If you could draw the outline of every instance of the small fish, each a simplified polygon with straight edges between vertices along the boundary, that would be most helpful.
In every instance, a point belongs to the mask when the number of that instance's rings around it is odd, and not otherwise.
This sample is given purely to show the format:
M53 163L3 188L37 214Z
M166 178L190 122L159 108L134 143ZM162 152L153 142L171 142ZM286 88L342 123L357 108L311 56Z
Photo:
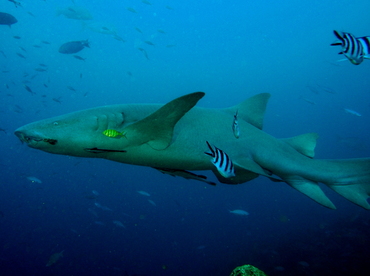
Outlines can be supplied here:
M40 72L46 72L47 70L43 68L36 68L33 70Z
M204 153L214 158L210 161L214 164L218 171L223 177L228 178L235 176L233 163L227 154L215 146L213 150L213 148L209 143L207 140L206 142L211 152L206 152Z
M0 127L0 131L2 131L6 134L7 133L5 129L1 128Z
M0 53L6 58L7 58L4 52L1 50Z
M27 179L31 181L33 183L40 183L41 185L42 181L41 180L35 177L31 176L27 177Z
M142 0L141 2L148 5L152 5L149 1L145 0Z
M35 47L33 48L43 48L39 45L35 45L37 44L31 46Z
M149 193L141 190L136 192L138 192L138 193L144 196L148 196L149 198L150 194Z
M238 115L238 109L234 115L234 117L232 127L233 132L234 136L238 139L240 136L240 130L237 117Z
M114 37L113 38L117 40L118 41L126 42L123 38L116 34L112 36Z
M98 191L94 190L92 190L92 192L95 196L99 196L100 195Z
M44 44L48 44L46 45L52 44L49 42L44 40L40 41Z
M344 111L349 114L357 116L360 116L358 117L363 116L361 114L356 111L352 110L353 109L344 108Z
M101 133L108 137L112 138L116 138L125 137L126 139L126 134L124 132L120 132L116 130L112 129L108 129L104 131Z
M61 101L61 97L57 97L59 98L52 98L52 100L60 104L63 103Z
M16 35L12 37L16 39L21 39L21 37Z
M144 33L141 31L142 30L137 27L135 27L135 30L142 34Z
M159 33L166 34L166 32L164 30L160 29L157 30Z
M34 14L28 11L27 13L31 16L34 17L36 17Z
M360 37L356 38L353 34L344 32L339 32L335 30L334 31L335 36L341 41L332 43L331 46L342 46L342 51L338 53L343 54L352 64L357 65L361 64L364 59L370 59L370 36Z
M94 205L99 208L106 211L113 211L113 210L105 206L102 206L100 203L96 202L95 201Z
M60 251L62 252L52 254L49 259L49 260L46 265L48 268L48 266L52 266L54 264L62 257L63 257L63 254L64 250Z
M31 88L25 84L23 84L23 85L27 91L31 93L33 95L37 93L33 92Z
M146 49L140 48L137 49L140 50L149 61L149 58L147 52L144 50Z
M73 57L79 60L85 61L87 59L82 57L81 56L75 55L74 55L73 56Z
M126 228L123 224L123 223L117 220L114 220L113 223L117 226L122 228Z
M22 51L27 52L26 49L20 46L19 47Z
M248 216L249 214L248 212L243 210L238 209L234 209L236 210L229 211L230 213L242 216Z
M67 86L68 89L72 91L76 92L76 89L71 86Z
M149 45L154 46L155 44L150 41L144 41L145 43Z
M23 55L17 52L16 54L20 57L25 59L27 58Z
M133 13L137 13L137 12L134 8L130 7L127 7L126 9L131 12Z
M307 98L301 96L300 99L301 99L312 105L316 105L316 102L313 101Z
M39 66L43 67L47 67L47 65L42 63L39 63Z
M149 199L148 202L154 206L157 206L155 202Z
M7 0L10 2L14 3L16 8L19 6L20 7L22 7L21 3L17 1L13 0Z

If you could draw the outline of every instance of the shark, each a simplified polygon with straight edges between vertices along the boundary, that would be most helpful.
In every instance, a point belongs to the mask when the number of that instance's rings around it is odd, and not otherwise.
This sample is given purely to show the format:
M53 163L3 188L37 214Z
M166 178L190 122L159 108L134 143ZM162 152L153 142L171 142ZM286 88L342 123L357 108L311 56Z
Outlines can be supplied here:
M289 138L278 139L263 131L263 120L270 94L266 93L257 94L234 106L223 108L207 108L197 106L198 101L205 96L205 92L195 92L178 97L165 104L124 104L103 106L75 112L30 123L15 130L15 135L30 147L50 153L80 157L101 158L128 164L151 167L165 174L205 182L212 185L217 184L195 171L212 171L220 183L229 184L242 184L263 175L274 182L284 182L327 208L336 209L335 205L322 190L322 184L327 186L348 200L366 209L370 209L368 199L370 195L370 158L344 159L331 160L327 159L314 159L316 143L318 138L317 133L309 133ZM207 141L225 152L233 163L235 171L232 177L223 177L205 152L208 150ZM236 138L232 129L234 116L237 112L240 135ZM104 135L108 129L126 134L116 137Z

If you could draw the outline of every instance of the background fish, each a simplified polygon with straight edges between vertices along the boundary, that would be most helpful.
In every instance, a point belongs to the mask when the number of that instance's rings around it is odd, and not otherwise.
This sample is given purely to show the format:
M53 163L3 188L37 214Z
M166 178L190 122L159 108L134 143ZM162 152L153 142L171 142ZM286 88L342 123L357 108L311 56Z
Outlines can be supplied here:
M353 34L345 32L339 32L334 30L335 36L341 41L330 44L333 46L342 46L342 51L338 54L343 54L352 64L357 65L361 64L365 58L370 59L370 36L356 38Z
M52 254L49 259L46 265L47 267L50 266L54 265L62 256L63 258L63 254L64 250L60 251L62 252Z
M242 216L246 216L250 214L247 212L248 211L237 209L229 211L230 213Z
M14 24L18 22L18 20L12 15L7 13L1 12L0 13L0 25L8 25L10 27Z
M82 50L86 47L90 48L88 40L84 40L80 41L73 41L62 44L59 49L59 53L66 54L73 54L81 51Z
M93 19L93 17L88 9L78 6L68 6L70 7L62 8L58 8L56 12L57 17L58 16L63 14L66 18L78 20L89 20Z

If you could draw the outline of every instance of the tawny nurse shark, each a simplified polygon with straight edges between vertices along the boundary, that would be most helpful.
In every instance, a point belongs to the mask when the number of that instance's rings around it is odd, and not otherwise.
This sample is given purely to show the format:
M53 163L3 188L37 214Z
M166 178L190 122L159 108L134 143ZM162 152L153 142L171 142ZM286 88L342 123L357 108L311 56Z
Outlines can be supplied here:
M230 184L237 184L249 181L260 175L267 177L274 181L283 181L327 208L335 209L335 206L320 188L319 183L323 183L350 201L366 209L370 209L370 205L367 200L370 194L370 158L337 160L313 160L318 135L314 133L305 134L287 139L277 139L262 131L263 119L267 102L270 96L266 93L256 95L237 105L228 108L218 109L194 107L205 94L201 92L195 92L175 99L165 105L153 104L129 104L106 106L84 110L28 124L16 130L15 135L30 147L51 153L74 156L102 158L129 164L153 167L165 173L215 184L204 177L191 172L201 170L212 170L220 182ZM235 169L233 176L229 177L222 176L205 152L209 151L206 141L220 149L231 159ZM237 113L240 135L236 137L231 129ZM116 138L114 133L120 133Z

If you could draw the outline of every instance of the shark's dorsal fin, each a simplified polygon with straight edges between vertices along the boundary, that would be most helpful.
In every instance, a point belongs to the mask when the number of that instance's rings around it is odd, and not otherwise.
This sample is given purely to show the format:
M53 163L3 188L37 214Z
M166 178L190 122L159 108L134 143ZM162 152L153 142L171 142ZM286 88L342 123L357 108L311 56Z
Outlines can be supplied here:
M167 148L170 144L172 139L174 127L176 124L205 94L204 92L195 92L175 99L163 106L153 113L141 120L130 125L123 130L127 134L128 142L130 146L140 145L146 143L150 145L153 149L160 150Z
M267 103L271 95L268 93L262 93L254 96L244 101L239 104L229 108L225 108L227 112L234 114L238 111L238 118L242 119L262 130L263 126L263 121Z
M316 141L319 137L317 133L306 133L308 134L304 134L297 136L289 138L282 139L283 141L287 143L300 153L308 157L313 158L314 158L315 152L314 152L316 145Z

